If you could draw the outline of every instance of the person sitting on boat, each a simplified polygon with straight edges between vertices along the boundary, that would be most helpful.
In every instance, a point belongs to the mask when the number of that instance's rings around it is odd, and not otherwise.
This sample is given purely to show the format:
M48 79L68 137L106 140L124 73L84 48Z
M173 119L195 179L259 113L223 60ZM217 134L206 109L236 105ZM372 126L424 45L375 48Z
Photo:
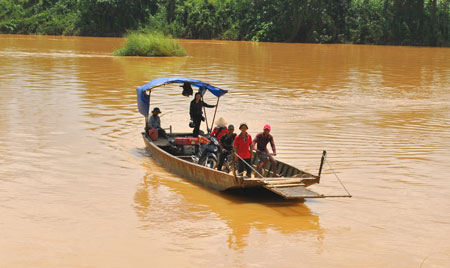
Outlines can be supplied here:
M239 127L241 134L237 135L233 143L235 153L236 153L235 157L236 161L238 158L238 174L242 174L245 169L246 171L246 176L250 178L252 169L251 166L251 152L253 149L252 139L251 134L247 133L248 127L246 123L241 123Z
M203 117L203 113L202 109L203 107L212 108L216 106L214 105L210 105L202 101L201 98L202 97L200 92L196 92L194 99L191 101L190 108L190 117L194 124L193 137L198 137L200 131L200 127L201 121L203 121L206 119Z
M158 136L162 137L166 137L166 133L164 129L161 128L161 121L159 115L161 112L159 108L157 107L155 107L152 111L152 116L150 116L149 120L149 124L150 132L153 128L155 132L156 130L158 134Z
M221 137L219 141L219 145L221 150L221 153L219 157L219 161L217 169L221 171L223 165L226 157L232 153L233 151L233 143L235 139L236 135L234 132L234 125L230 124L228 127L227 133Z
M263 128L263 132L259 133L256 135L254 140L253 141L253 146L257 148L256 152L259 158L263 160L263 165L268 158L271 163L271 168L274 176L278 176L276 172L277 170L277 165L276 160L272 157L277 155L276 154L276 149L273 137L270 133L271 129L270 125L266 124ZM270 142L271 147L273 152L273 155L274 156L270 155L266 145Z
M211 136L216 138L219 142L223 136L229 132L226 126L227 125L227 121L222 117L221 117L217 120L216 121L216 126L211 133Z

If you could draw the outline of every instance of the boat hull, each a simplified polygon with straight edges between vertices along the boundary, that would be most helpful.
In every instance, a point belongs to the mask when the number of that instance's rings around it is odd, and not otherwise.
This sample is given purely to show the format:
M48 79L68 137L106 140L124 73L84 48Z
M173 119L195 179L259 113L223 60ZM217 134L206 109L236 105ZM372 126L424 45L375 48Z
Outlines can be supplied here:
M291 177L275 178L271 177L253 178L248 178L240 176L236 176L205 167L192 162L187 161L179 157L172 155L161 148L150 139L148 135L142 133L145 144L152 157L162 164L168 170L178 175L217 191L222 191L239 188L252 188L257 187L264 188L286 199L324 198L324 196L309 190L305 188L310 185L318 182L319 178L311 174L304 172L284 163L280 162L278 169L282 171L282 174L291 174ZM270 171L266 169L264 174L268 174Z
M145 133L142 134L144 141L148 150L154 158L170 171L180 176L191 180L195 182L217 191L224 191L230 189L244 187L244 184L242 179L229 174L208 168L182 159L172 155L163 150L153 143Z

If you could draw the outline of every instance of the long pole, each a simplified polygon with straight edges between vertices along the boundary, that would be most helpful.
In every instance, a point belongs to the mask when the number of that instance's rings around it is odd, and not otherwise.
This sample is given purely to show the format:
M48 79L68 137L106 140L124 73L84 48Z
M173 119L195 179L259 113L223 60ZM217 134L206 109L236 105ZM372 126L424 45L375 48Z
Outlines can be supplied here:
M214 114L213 119L211 126L210 130L211 129L213 129L213 126L216 115L217 110L219 101L220 99L220 95L217 99L217 101Z
M235 152L234 154L243 162L248 166L257 174L262 178L263 178L263 175L262 175L255 169L245 161Z
M204 105L203 107L204 115L205 119L206 127L207 125L207 129L208 135L210 132L208 128L208 122L207 118L206 109ZM202 103L203 101L203 95L202 97Z

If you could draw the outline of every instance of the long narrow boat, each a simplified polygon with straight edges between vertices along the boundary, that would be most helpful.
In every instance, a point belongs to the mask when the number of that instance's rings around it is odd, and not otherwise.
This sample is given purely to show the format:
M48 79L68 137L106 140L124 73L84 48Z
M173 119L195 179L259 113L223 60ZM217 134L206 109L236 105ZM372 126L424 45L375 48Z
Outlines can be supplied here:
M322 198L328 197L305 188L311 185L319 183L321 172L326 155L325 150L323 152L318 175L314 175L277 160L277 172L281 177L271 177L270 161L267 162L257 177L251 178L236 175L236 171L228 173L200 165L192 161L192 154L180 154L174 149L176 140L182 138L187 138L192 137L192 133L168 133L166 137L153 141L148 134L148 127L147 125L150 106L150 94L152 89L169 84L183 84L183 89L197 87L202 94L202 96L208 91L219 98L229 92L198 80L180 77L170 77L168 78L159 78L137 88L137 93L138 107L141 114L145 116L146 127L144 132L141 133L148 150L154 158L170 171L180 176L191 180L214 190L221 191L238 188L253 188L258 187L267 189L284 198L289 199ZM253 161L251 166L256 166L258 161L257 157L252 157Z

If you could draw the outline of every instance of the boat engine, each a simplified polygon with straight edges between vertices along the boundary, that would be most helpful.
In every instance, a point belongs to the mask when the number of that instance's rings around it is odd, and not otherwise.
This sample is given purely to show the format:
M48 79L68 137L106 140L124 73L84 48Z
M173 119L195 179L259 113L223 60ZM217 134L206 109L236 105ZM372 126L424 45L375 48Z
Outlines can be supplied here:
M171 142L176 151L177 156L178 155L194 155L197 153L199 145L199 140L198 138L190 137L178 137L171 141Z

